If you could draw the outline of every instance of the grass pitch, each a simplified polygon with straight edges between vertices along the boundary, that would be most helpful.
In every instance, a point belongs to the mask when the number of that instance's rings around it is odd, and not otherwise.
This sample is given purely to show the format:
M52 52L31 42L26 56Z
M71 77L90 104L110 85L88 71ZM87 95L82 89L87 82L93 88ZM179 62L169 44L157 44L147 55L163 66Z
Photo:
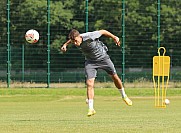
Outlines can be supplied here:
M119 93L116 89L98 89L98 87L95 91L95 107L97 114L91 117L86 117L87 111L87 106L85 103L86 93L86 89L0 89L0 132L3 133L93 133L141 133L174 133L181 132L181 89L173 89L168 91L168 97L171 102L167 108L163 109L154 107L154 102L153 93L154 93L152 89L127 89L126 91L130 97L133 101L133 106L127 106L122 100Z

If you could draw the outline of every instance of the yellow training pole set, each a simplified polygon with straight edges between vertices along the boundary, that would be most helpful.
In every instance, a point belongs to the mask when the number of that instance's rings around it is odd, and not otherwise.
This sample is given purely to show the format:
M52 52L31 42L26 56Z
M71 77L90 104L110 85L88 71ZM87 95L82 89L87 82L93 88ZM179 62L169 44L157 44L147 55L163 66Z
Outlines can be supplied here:
M166 107L165 101L166 97L166 93L168 85L169 80L170 66L170 58L169 56L165 56L166 50L164 47L160 47L158 50L158 56L154 56L153 59L153 80L154 84L155 98L155 107L159 107L164 108ZM160 50L163 49L163 53L162 57L160 54Z

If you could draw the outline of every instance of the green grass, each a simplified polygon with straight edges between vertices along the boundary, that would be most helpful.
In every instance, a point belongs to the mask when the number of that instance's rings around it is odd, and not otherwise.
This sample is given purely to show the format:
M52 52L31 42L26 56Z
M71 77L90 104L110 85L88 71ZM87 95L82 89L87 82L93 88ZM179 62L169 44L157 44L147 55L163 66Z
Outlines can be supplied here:
M0 132L3 133L93 133L149 133L174 133L181 132L181 89L168 89L168 97L172 103L164 109L154 107L153 89L127 89L126 91L133 101L133 106L129 107L123 102L117 90L109 88L105 89L96 89L95 94L95 107L97 114L91 117L90 118L86 116L87 112L87 106L85 103L86 93L86 89L44 89L46 88L38 89L33 88L31 89L0 89Z

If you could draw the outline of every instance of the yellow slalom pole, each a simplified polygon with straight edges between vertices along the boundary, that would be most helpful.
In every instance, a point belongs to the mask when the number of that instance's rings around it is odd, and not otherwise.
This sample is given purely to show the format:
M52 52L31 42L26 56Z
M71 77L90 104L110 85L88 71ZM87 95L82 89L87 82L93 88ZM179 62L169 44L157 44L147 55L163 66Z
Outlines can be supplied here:
M162 77L162 88L161 86L162 90L161 88L162 94L162 96L160 102L161 100L161 106L164 107L165 107L165 105L164 101L166 97L165 94L165 90L166 92L164 84L165 83L164 79L165 75L164 76L165 70L164 71L165 66L164 68L165 60L164 59L166 58L164 58L166 51L167 50L163 47L161 47L158 49L159 53L159 59L160 57L160 49L163 49L164 50L163 54L162 63L160 61L160 65L163 65L161 66L162 68L162 73L161 71L162 75L161 73Z
M160 74L161 76L160 71L160 66L161 68L160 64L161 65L160 61L161 63L160 58L160 52L161 46L158 50L158 58L159 56L158 60L159 58L158 63L158 81L157 94L157 103L158 101L157 106L160 106Z

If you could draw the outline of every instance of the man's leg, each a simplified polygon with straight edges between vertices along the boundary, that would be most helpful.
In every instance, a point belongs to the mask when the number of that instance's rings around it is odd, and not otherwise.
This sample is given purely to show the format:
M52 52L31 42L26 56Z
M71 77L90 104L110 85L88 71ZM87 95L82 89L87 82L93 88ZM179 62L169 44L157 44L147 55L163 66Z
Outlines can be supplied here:
M117 74L112 74L114 75L111 75L112 80L113 80L115 85L118 89L121 94L123 99L126 103L127 105L131 106L132 105L132 101L128 98L126 94L123 86L121 80Z
M93 106L94 99L93 101L94 97L94 84L95 78L90 78L92 79L88 79L86 80L87 88L87 92L88 104L88 108L89 108L87 116L91 116L95 114L96 113Z

